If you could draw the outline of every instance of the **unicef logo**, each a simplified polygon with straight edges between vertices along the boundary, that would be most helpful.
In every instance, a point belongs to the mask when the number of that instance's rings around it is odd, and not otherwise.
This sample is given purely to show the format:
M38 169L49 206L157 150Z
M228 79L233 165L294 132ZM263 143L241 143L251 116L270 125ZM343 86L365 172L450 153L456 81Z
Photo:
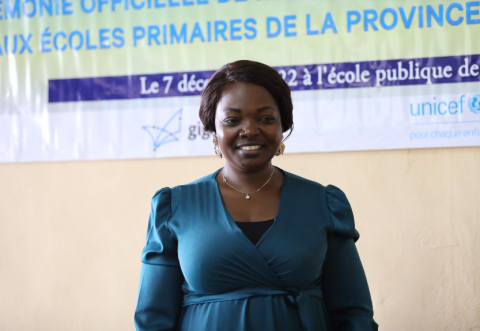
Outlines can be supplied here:
M478 94L468 99L468 106L471 111L472 112L476 114L480 114L480 94Z

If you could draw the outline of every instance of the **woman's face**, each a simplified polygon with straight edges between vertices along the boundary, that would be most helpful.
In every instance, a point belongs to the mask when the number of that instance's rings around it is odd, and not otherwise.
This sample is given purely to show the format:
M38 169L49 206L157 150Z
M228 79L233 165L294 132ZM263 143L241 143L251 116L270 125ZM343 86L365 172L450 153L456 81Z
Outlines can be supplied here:
M259 170L269 164L281 144L282 136L282 129L280 112L274 98L266 89L259 85L240 83L235 83L227 87L224 91L216 109L215 124L219 146L227 162L240 168L249 171Z

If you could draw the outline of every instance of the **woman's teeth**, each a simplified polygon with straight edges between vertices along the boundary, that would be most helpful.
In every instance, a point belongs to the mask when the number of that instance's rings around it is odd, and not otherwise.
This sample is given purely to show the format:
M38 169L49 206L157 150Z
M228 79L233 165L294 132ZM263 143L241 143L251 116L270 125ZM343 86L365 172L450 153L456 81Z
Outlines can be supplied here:
M246 151L259 149L262 146L258 145L253 145L251 146L242 146L241 148L242 150L246 150Z

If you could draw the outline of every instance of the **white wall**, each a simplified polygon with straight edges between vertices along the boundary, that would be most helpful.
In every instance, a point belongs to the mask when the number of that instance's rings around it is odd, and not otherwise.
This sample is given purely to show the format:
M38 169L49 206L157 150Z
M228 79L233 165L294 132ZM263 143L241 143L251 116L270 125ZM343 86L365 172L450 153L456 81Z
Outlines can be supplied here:
M144 242L151 197L158 188L186 183L221 167L222 161L214 157L197 158L88 162L20 164L0 164L0 329L5 331L42 330L54 331L115 330L133 330L133 317L140 266L140 255ZM480 258L475 256L480 250L480 148L461 148L283 155L274 159L275 164L286 170L325 184L335 184L345 191L352 205L361 237L357 244L368 278L374 303L376 319L382 331L480 330Z

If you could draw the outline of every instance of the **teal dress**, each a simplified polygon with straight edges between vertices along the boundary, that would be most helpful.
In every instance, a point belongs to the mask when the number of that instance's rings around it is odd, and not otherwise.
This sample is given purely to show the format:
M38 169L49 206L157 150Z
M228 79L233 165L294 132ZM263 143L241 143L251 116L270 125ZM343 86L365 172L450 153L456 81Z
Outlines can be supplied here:
M141 256L142 266L134 321L138 331L330 331L369 331L379 329L373 318L372 303L364 271L354 242L360 237L354 226L353 213L346 197L340 189L332 185L325 186L277 168L284 173L279 209L273 224L255 245L242 232L224 206L215 177L220 170L189 184L159 190L153 197L145 245Z

